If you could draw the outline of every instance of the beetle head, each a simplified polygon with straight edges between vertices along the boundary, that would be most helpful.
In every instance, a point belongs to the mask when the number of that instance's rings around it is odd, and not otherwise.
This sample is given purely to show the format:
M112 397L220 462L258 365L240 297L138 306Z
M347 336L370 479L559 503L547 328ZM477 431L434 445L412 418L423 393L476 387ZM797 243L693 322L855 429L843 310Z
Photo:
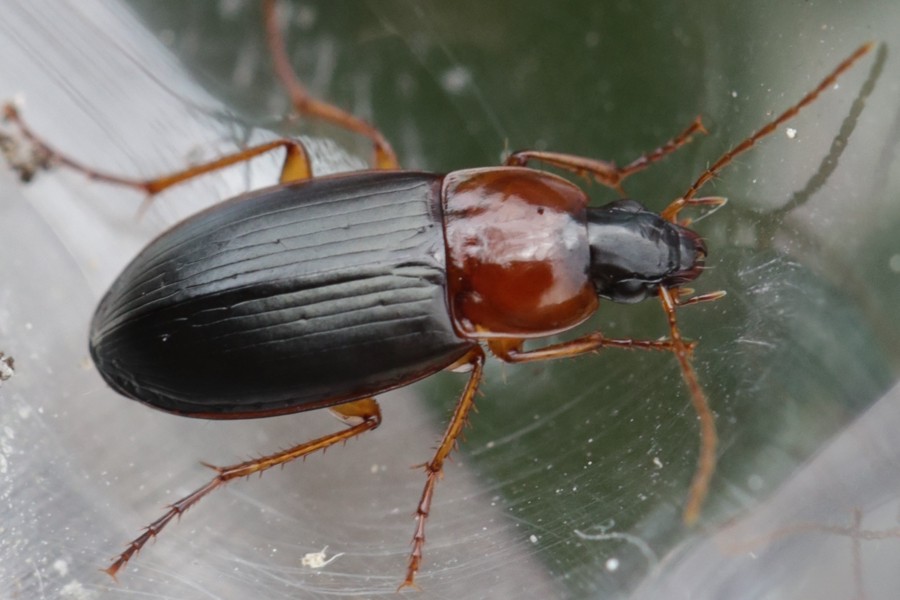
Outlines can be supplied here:
M697 233L666 220L634 200L622 199L601 207L588 209L588 234L590 246L590 275L598 295L616 302L634 303L656 294L659 287L677 287L697 278L702 270L707 252L705 244Z

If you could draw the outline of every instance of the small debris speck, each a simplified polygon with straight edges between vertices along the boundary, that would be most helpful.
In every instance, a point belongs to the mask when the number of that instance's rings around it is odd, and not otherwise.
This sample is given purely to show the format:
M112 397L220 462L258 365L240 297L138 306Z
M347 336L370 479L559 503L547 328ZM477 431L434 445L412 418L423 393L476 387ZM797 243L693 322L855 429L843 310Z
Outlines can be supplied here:
M14 359L10 356L6 355L2 352L0 352L0 383L9 379L14 375Z
M308 567L314 569L318 569L326 566L335 560L339 557L344 555L344 553L338 553L327 559L326 558L327 545L321 551L308 553L303 556L301 560L302 566Z
M68 566L67 562L61 559L57 559L53 564L53 569L61 576L66 576L68 573Z
M469 85L471 78L470 72L465 68L461 66L456 66L449 69L443 73L440 80L443 88L446 92L454 94L459 94Z

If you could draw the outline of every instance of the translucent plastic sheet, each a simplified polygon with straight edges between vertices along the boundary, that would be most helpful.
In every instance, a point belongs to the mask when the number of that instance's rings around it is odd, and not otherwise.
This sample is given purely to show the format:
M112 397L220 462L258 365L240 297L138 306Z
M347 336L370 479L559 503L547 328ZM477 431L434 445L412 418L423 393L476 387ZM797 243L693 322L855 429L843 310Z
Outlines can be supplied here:
M419 582L423 598L797 598L892 598L899 585L898 402L900 263L897 143L900 138L900 72L891 43L900 27L900 7L883 2L765 2L711 10L707 2L567 3L563 9L544 2L332 2L292 4L283 14L295 64L312 91L375 121L395 145L404 166L438 171L497 164L505 148L539 147L625 162L657 146L702 113L710 133L627 183L626 192L658 210L683 191L709 162L813 87L823 75L864 40L886 41L804 114L738 161L703 192L728 196L730 204L695 225L711 247L710 268L696 284L699 291L728 289L725 300L681 311L683 333L700 341L695 363L714 409L721 438L719 468L699 526L686 528L679 519L697 453L697 424L672 356L612 352L559 363L514 367L492 362L467 437L437 490ZM211 422L166 415L115 395L96 375L87 353L87 326L98 298L128 259L167 225L219 199L276 181L279 160L270 158L172 190L138 218L142 197L59 169L25 185L0 164L0 351L15 358L13 377L0 383L0 596L14 598L245 598L392 597L403 576L423 474L408 467L426 461L465 378L449 373L383 398L384 426L366 437L263 477L229 484L172 525L112 581L99 570L170 503L210 477L198 460L228 464L332 431L336 421L318 413L246 422ZM280 132L306 134L322 170L357 168L369 157L366 142L322 124L284 124L288 104L269 73L257 2L9 2L0 19L0 99L22 98L24 115L37 131L86 163L123 173L153 176ZM589 326L620 336L656 337L666 332L659 306L604 306ZM301 559L326 547L331 563L314 569ZM616 197L597 185L587 187L598 204Z

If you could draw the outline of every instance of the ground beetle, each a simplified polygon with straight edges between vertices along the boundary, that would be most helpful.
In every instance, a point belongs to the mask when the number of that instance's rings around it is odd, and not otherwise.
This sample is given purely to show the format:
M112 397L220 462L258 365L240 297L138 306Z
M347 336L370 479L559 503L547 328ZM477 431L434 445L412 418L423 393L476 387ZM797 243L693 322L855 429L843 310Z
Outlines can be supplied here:
M716 433L712 414L691 363L692 343L683 339L676 323L677 307L720 298L723 291L694 296L683 285L701 275L707 251L704 241L677 218L683 208L722 205L724 198L696 198L697 191L727 164L809 104L872 47L861 46L800 101L714 162L683 195L657 215L629 198L590 208L587 194L564 178L526 167L531 160L591 178L620 192L622 180L675 150L703 129L699 118L667 144L625 166L571 155L539 151L512 152L504 166L457 171L444 175L400 170L391 146L377 129L340 109L310 97L291 70L279 29L273 0L264 3L267 34L277 74L299 113L330 121L373 140L376 170L313 178L309 158L300 142L283 138L165 177L144 182L98 172L50 148L26 127L12 104L3 113L33 143L40 166L61 163L99 180L136 188L153 195L188 179L282 148L287 151L280 184L218 204L173 227L146 247L121 274L99 305L91 325L90 352L101 375L115 391L156 408L186 416L213 419L259 418L327 407L348 423L347 428L280 452L228 467L215 467L217 474L209 483L172 505L106 569L112 576L170 521L227 481L280 465L376 428L382 419L374 396L444 370L469 371L469 379L434 456L425 465L427 480L416 510L417 520L404 586L413 585L420 563L435 484L471 410L486 358L482 344L501 360L518 363L573 356L609 347L669 351L676 355L701 424L701 452L684 513L686 523L696 520L715 467ZM595 313L599 298L630 304L657 295L669 322L669 337L656 340L608 339L598 332L535 350L524 350L524 341L565 332ZM24 176L33 174L35 162L13 164Z

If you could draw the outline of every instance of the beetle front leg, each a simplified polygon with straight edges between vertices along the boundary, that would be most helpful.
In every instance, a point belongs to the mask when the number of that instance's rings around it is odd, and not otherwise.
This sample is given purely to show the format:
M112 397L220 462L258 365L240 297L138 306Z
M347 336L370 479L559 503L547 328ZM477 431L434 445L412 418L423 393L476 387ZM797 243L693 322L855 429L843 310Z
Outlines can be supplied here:
M435 487L443 472L443 464L457 444L458 438L467 423L468 415L474 404L474 397L482 378L485 356L483 351L478 345L448 369L471 368L468 382L455 408L452 418L432 459L423 465L426 472L426 483L416 510L417 521L405 580L397 590L410 586L415 587L414 579L421 563L425 541L425 522L429 514Z
M584 177L592 176L597 182L613 189L624 195L621 185L625 178L648 167L691 141L693 133L706 133L699 115L684 131L658 148L639 157L623 167L619 167L613 162L605 161L563 153L527 150L514 152L506 159L505 164L509 166L526 166L529 161L537 161L563 169Z
M488 345L492 353L504 362L515 363L523 363L572 357L598 351L604 348L614 348L644 350L673 351L673 342L667 339L653 340L645 340L626 338L622 339L606 338L601 332L596 332L571 340L532 350L523 350L524 339L493 339L488 341Z
M699 516L701 506L707 496L710 482L715 470L717 439L714 417L691 362L691 356L695 343L682 338L674 313L678 305L677 298L666 287L660 287L660 297L670 328L670 338L656 340L618 339L607 338L597 332L568 341L528 351L523 350L524 339L496 339L487 341L492 353L505 362L522 363L571 357L598 351L604 348L667 351L675 355L691 397L692 403L700 424L700 442L699 457L683 513L685 524L693 524ZM714 293L707 297L702 297L697 301L715 300L724 294Z
M335 406L331 409L336 415L351 426L346 429L312 440L273 454L225 467L204 464L218 473L208 483L169 506L169 510L161 517L149 525L142 534L131 542L127 547L105 571L109 575L114 578L119 570L151 539L155 537L172 519L181 515L207 495L232 479L246 477L292 461L341 442L345 442L365 432L377 428L381 421L380 409L374 398L367 398Z

